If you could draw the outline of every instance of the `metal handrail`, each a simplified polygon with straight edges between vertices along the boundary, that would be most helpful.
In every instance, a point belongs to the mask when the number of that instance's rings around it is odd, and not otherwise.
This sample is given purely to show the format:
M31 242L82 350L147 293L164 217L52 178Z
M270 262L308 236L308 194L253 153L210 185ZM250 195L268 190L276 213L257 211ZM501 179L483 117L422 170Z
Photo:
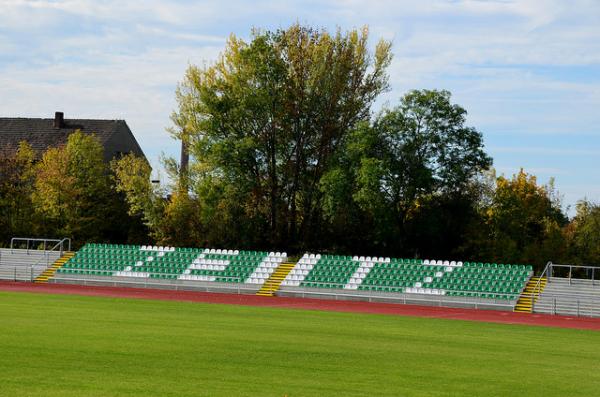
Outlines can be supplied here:
M503 301L499 299L485 298L481 296L457 296L439 295L416 293L391 293L387 295L382 295L377 291L364 290L359 293L354 290L347 290L343 293L339 293L332 291L313 289L309 289L310 287L299 286L295 287L286 287L282 292L287 293L307 295L316 296L329 296L337 299L342 297L351 298L361 298L366 299L370 302L374 300L386 300L400 302L404 304L418 302L437 304L439 306L446 306L455 304L472 306L477 309L483 306L488 307L497 307L501 308L512 309L514 300L509 300ZM507 294L497 293L500 295L509 295ZM455 293L461 291L451 291ZM464 291L468 293L474 291Z
M550 310L550 313L554 315L562 311L562 314L573 315L573 313L568 311L570 309L575 311L577 316L585 315L585 313L592 317L600 317L600 307L598 304L600 301L600 296L589 296L585 297L562 294L563 295L555 294L545 294L546 301L544 305L538 306L538 308L542 308L539 312L548 312L545 310ZM583 313L581 309L585 309Z
M11 277L4 277L0 276L0 279L5 280L21 281L25 281L34 282L34 271L38 269L36 268L40 268L44 265L25 265L21 266L12 266L12 272L10 266L4 266L3 269L4 276L9 275L10 272ZM19 277L16 275L19 274Z
M63 238L53 247L48 251L52 251L60 245L60 253L62 257L62 255L64 250L62 249L64 248L63 244L67 242L68 242L68 247L67 251L71 251L71 239L69 238Z
M552 267L552 263L550 260L546 265L543 271L539 277L535 286L533 292L527 293L522 293L521 295L529 296L531 298L532 312L533 312L535 304L535 297L541 293L541 282L544 277L548 272L548 269Z
M115 286L118 285L129 285L133 286L142 285L146 288L150 286L167 286L174 287L175 290L188 287L195 287L192 285L181 283L183 282L192 280L172 280L168 283L152 281L155 280L148 277L141 277L137 278L133 277L120 276L88 277L62 277L59 275L55 275L52 279L54 282L59 281L70 281L83 282L83 285L87 285L90 283L111 284ZM238 291L236 292L241 295L242 286L246 283L241 282L241 277L219 277L227 280L227 282L220 283L228 285L226 289ZM196 282L202 283L206 281L197 281ZM175 281L182 281L178 283Z
M573 269L581 269L592 270L592 278L590 279L580 279L574 278L577 280L590 280L592 283L592 285L595 285L595 279L596 271L600 269L598 266L575 265L574 265L551 264L550 274L552 274L552 268L556 267L559 268L568 268L569 270L569 276L566 278L569 280L569 284L571 284L571 280L575 279L572 277Z
M444 297L443 295L409 294L405 293L394 296L384 296L372 293L378 291L366 291L362 294L355 293L355 290L346 290L348 293L341 294L325 290L321 291L308 291L306 287L301 287L295 291L294 289L283 291L287 292L328 296L343 297L357 297L368 298L370 302L373 299L388 299L396 301L412 301L433 302L441 305L444 302L449 303L470 305L476 308L482 305L511 308L512 307L508 300L504 303L499 303L490 298L459 296ZM225 287L222 285L230 283L223 283L197 280L196 283L201 283L204 285L198 285L186 284L176 281L188 281L186 280L172 280L173 282L165 283L155 282L145 276L134 280L124 279L128 277L118 278L120 276L94 277L67 277L55 276L52 280L60 282L66 282L70 281L81 282L85 285L92 283L97 283L115 285L129 285L134 286L139 285L145 288L155 286L168 286L172 287L176 290L183 288L210 288L209 284L215 283L219 284L218 288L223 288L236 290L239 295L243 286L251 287L256 285L243 283L240 278L232 277L226 277L232 280L237 280L236 284ZM340 290L345 284L327 283L318 283L325 285L338 285ZM424 295L430 297L429 299L423 299ZM509 295L499 293L497 295ZM480 299L474 301L472 298Z
M588 298L593 299L600 299L600 294L587 293L577 294L575 297L574 295L569 293L555 292L544 292L543 296L546 297L571 297L573 298L578 297L586 299Z
M26 242L27 246L26 250L29 252L29 242L44 242L44 247L43 251L47 251L46 246L47 243L58 243L52 247L49 251L53 251L59 244L61 248L61 255L63 250L63 244L68 242L68 251L72 250L71 249L71 238L53 239L40 238L20 237L13 237L10 244L11 254L14 248L14 243L18 241L22 241Z
M42 256L37 262L30 266L34 267L33 266L41 265L40 262L45 258L46 260L45 267L48 268L50 264L49 261L49 253L54 251L56 248L60 246L59 256L60 258L63 254L63 243L67 242L68 240L68 247L69 247L68 251L70 251L71 247L71 239L69 238L64 238L60 240L49 250L44 250L44 252Z
M532 298L532 311L534 311L536 302L534 298L541 293L541 281L545 276L548 284L551 282L554 267L561 268L569 268L569 273L567 277L570 286L573 280L572 275L573 269L592 269L592 279L576 279L579 280L587 280L591 281L592 288L595 284L595 272L598 267L579 265L565 265L555 264L549 261L539 277L533 292L526 294ZM544 295L547 297L553 298L555 305L557 298L569 297L569 294L564 294L553 293ZM595 301L599 298L595 295L586 294L582 297L585 299L592 299L590 300ZM576 298L579 306L580 296Z

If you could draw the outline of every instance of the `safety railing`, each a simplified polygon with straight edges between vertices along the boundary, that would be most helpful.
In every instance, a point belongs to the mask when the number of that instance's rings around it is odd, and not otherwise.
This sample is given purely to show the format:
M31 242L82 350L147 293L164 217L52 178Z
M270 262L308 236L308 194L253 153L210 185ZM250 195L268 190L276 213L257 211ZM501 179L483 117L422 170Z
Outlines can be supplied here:
M44 255L32 266L36 266L44 264L46 270L51 265L50 258L50 253L55 251L58 248L60 248L59 253L59 257L63 255L63 248L64 244L68 242L68 249L70 252L71 246L71 240L68 238L64 238L58 241L52 248L48 250L44 250Z
M209 291L216 289L233 292L240 294L246 290L251 290L251 292L256 292L256 286L243 283L241 278L237 277L218 277L220 281L200 281L196 280L166 279L159 279L147 277L105 276L82 276L72 275L64 276L59 273L53 276L50 281L60 283L72 283L89 286L97 285L117 287L124 286L143 288L166 288L176 290L184 290Z
M16 265L14 266L2 265L0 269L0 280L15 281L33 282L39 274L40 274L47 268L42 265Z
M546 279L546 287L560 279L566 280L569 286L576 284L582 286L586 286L594 287L598 285L597 277L600 269L594 266L559 264L548 262L531 293L523 295L532 297L532 311L554 314L600 317L600 294L550 292L546 290L542 290L542 280ZM543 296L543 302L539 301Z
M600 295L590 295L580 294L576 295L570 294L553 293L549 294L544 292L543 297L543 301L536 302L535 309L535 313L546 313L556 315L582 316L595 317L600 317Z
M519 293L509 294L497 292L466 290L430 289L422 288L415 292L406 292L407 288L403 288L403 292L391 291L374 291L373 289L381 288L382 290L390 286L383 286L369 285L370 289L358 290L344 289L345 284L325 282L312 282L310 286L283 286L279 291L285 294L291 294L303 297L322 297L336 300L357 299L366 300L370 302L377 301L382 301L407 304L425 304L429 305L471 307L476 309L484 307L511 310L518 299Z
M452 290L446 291L446 295L442 295L411 293L390 293L370 291L343 290L344 284L324 283L318 283L321 288L301 287L286 287L284 292L297 294L302 296L329 297L336 300L352 298L358 298L370 301L382 300L403 303L433 303L439 306L458 305L476 308L487 307L494 307L509 310L513 307L518 294L510 294ZM62 276L59 272L51 279L55 282L66 283L75 283L85 285L126 286L149 288L167 288L177 290L192 290L208 291L217 289L234 291L239 294L243 292L254 293L263 285L259 284L246 284L239 278L218 276L219 281L168 279L159 280L148 277L102 276L87 276L79 277L75 275ZM491 294L506 299L494 299L485 296ZM465 296L452 296L447 293L461 294Z
M71 238L55 239L38 238L24 237L13 237L11 239L10 246L11 252L24 244L25 244L25 249L28 254L30 250L39 250L39 248L35 248L30 248L31 243L39 243L38 247L41 245L43 251L52 251L59 247L61 255L64 250L66 244L67 248L67 252L71 250ZM47 248L49 243L56 243L48 250ZM15 249L15 244L17 246Z
M44 249L32 249L31 247L23 249L16 248L14 243L21 238L13 238L11 242L11 248L0 250L0 278L5 279L19 281L32 281L36 277L31 276L37 271L42 272L52 263L61 256L61 252L55 250L68 243L64 240L59 240L51 247L45 245Z
M596 266L577 265L561 264L556 264L549 262L548 266L548 279L555 277L568 279L570 285L575 280L590 280L593 287L598 282L597 278L600 272L600 268Z
M537 281L532 292L522 292L521 296L531 298L532 312L533 312L536 303L536 299L538 298L542 291L543 286L542 281L544 278L548 279L549 270L553 263L549 261L542 272Z

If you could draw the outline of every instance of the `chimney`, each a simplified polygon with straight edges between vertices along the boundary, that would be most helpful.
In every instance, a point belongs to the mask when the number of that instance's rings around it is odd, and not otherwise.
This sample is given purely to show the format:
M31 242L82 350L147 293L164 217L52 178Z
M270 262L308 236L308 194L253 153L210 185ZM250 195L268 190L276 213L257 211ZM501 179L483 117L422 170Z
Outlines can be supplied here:
M182 139L181 144L181 159L180 157L181 168L182 172L187 173L189 161L189 151L188 144L185 139Z
M181 144L180 175L180 188L186 195L189 187L188 184L189 153L189 144L185 136L182 136Z
M54 128L57 129L64 127L64 116L63 112L55 112L54 124Z

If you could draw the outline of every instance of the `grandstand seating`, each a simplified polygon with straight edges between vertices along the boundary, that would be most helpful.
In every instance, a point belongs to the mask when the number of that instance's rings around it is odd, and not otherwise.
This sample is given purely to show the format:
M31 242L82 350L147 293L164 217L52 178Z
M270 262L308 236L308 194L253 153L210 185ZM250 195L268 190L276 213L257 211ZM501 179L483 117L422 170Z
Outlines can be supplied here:
M289 272L283 272L280 288L281 293L326 293L379 296L385 297L395 294L418 296L434 296L447 300L451 297L474 298L492 301L504 306L513 306L533 272L531 266L468 262L309 254L304 254ZM80 277L97 280L128 280L132 282L153 280L157 282L189 285L223 285L217 283L243 284L245 293L256 292L287 258L287 253L252 251L101 244L87 244L59 269L55 277L62 280ZM277 292L277 287L270 294Z
M473 297L507 300L516 300L532 273L532 266L494 264L485 263L386 258L376 257L356 257L313 254L305 254L281 284L285 287L299 287L337 289L394 293L416 293L421 294Z
M200 281L211 281L237 283L262 284L282 261L288 256L284 253L212 249L185 248L104 244L87 244L74 255L63 267L58 270L59 274L105 277L119 277L142 278Z

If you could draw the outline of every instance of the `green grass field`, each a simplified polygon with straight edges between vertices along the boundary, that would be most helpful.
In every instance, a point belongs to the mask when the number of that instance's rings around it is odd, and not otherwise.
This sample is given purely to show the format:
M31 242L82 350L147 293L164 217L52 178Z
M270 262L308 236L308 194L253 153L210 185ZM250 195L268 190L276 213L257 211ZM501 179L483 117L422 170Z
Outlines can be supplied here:
M376 315L338 313L176 302L168 302L0 292L0 396L360 396L596 396L600 394L600 332Z

